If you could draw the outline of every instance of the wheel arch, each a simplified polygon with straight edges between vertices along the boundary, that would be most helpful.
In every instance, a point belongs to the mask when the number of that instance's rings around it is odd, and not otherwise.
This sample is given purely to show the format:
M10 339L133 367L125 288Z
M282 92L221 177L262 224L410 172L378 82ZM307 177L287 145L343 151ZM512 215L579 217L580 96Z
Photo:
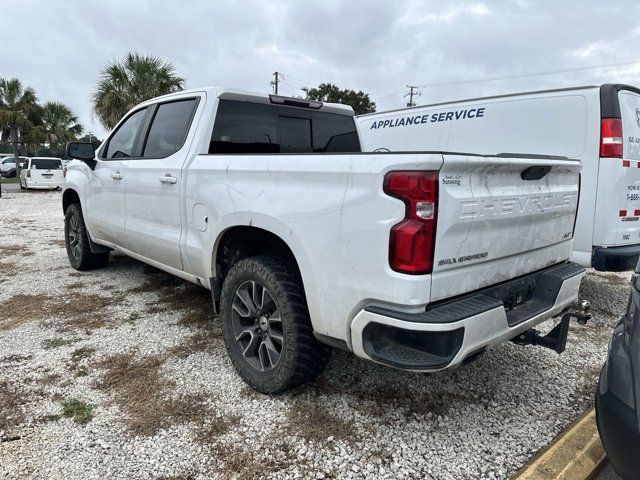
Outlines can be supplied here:
M272 254L281 256L291 261L302 279L302 272L299 261L290 245L279 235L263 228L250 225L236 225L227 228L219 234L213 248L211 259L211 288L215 309L219 312L219 303L222 284L230 268L240 260L257 255Z
M80 203L80 197L77 191L71 188L67 188L63 193L62 197L62 201L63 213L65 213L70 205L74 203Z

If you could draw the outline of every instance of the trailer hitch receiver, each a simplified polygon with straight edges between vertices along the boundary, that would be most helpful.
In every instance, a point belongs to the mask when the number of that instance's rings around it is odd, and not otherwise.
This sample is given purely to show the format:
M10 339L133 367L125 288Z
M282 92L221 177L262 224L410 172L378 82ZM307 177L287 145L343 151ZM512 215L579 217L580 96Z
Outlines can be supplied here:
M573 319L581 325L585 325L591 317L589 312L590 304L587 300L583 300L577 304L566 309L562 315L560 322L547 334L543 335L535 329L531 329L523 332L511 340L518 345L536 345L551 349L555 351L559 354L565 352L570 321Z

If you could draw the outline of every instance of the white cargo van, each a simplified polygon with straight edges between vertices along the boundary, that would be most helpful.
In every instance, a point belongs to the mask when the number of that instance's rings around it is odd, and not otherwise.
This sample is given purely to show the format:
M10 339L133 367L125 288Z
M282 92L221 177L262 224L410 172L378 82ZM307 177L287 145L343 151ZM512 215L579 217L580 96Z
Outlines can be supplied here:
M634 267L640 253L640 89L628 85L608 84L604 85L522 93L443 103L364 115L357 117L363 151L425 151L474 152L485 155L552 155L580 159L582 163L581 186L578 215L575 227L572 261L601 270L626 270ZM440 183L464 182L464 178L442 177ZM542 197L537 207L542 211L548 208ZM498 208L498 204L482 206L485 210Z

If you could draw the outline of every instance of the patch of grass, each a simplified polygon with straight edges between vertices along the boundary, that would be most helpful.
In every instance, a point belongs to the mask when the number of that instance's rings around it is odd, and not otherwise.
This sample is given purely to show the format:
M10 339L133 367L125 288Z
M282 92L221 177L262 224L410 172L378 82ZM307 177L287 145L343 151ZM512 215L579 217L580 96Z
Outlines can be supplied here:
M286 442L277 440L269 444L269 451L270 455L267 459L260 451L245 451L236 445L214 445L213 450L218 458L224 462L224 469L222 473L224 478L234 478L240 480L253 480L257 478L264 478L272 474L276 474L290 466L294 461L296 455L292 446ZM256 472L260 473L258 476Z
M63 410L62 414L64 417L71 418L77 423L83 425L87 423L93 419L93 406L75 398L70 399L62 402L62 406Z
M227 431L237 422L237 418L230 416L222 418L216 416L207 397L197 394L192 394L175 397L171 396L170 390L174 383L162 375L161 370L165 360L164 356L154 356L138 357L132 353L115 355L101 361L98 365L104 369L104 376L95 384L99 389L112 395L114 401L125 415L125 420L130 430L135 434L149 436L172 425L179 424L193 423L197 429L199 438L210 439Z
M48 414L42 417L41 416L41 420L45 422L55 422L59 421L62 417L61 415L57 414Z
M169 351L170 353L178 358L182 359L186 358L195 353L206 351L216 337L209 331L200 331L188 337L181 343L173 347Z
M0 261L0 275L13 276L15 276L19 271L19 267L17 263L9 262L4 262Z
M76 377L86 376L90 373L90 369L86 363L86 360L92 356L95 352L95 348L89 347L81 347L72 352L70 359L68 363L70 370L74 372Z
M0 358L0 364L17 363L18 363L29 360L32 358L32 354L24 355L16 354L13 354Z
M5 380L0 380L0 430L7 430L20 424L25 420L25 417L21 407L23 402L22 397L22 393L16 386Z
M200 328L210 328L210 323L214 316L210 292L204 288L185 282L158 270L145 266L144 272L149 274L151 278L146 282L127 291L131 293L158 293L158 300L147 309L147 313L158 313L166 311L180 312L181 316L177 323L184 326Z
M0 312L0 331L12 329L24 323L42 318L42 312L46 312L47 316L56 317L62 320L61 330L66 331L77 328L84 329L88 334L93 329L107 326L107 320L102 314L102 310L111 305L120 302L121 297L116 295L109 297L93 294L88 294L74 291L64 295L52 296L44 294L18 294L3 302Z
M28 248L22 245L14 244L8 245L0 246L0 253L3 256L19 255L23 255L30 252Z
M45 339L42 343L42 349L52 349L57 348L75 343L81 339L75 338L68 338L56 337L52 339Z
M0 183L5 184L14 184L19 183L19 178L17 177L13 177L9 178L0 178Z
M134 324L136 320L138 320L141 316L139 312L133 311L135 312L131 312L128 317L124 320L124 322L130 324Z
M304 439L308 441L323 443L330 437L347 441L352 441L357 439L357 433L354 426L354 422L344 418L339 417L333 414L323 405L321 397L307 394L304 394L293 398L293 404L287 414L287 419L285 428L287 433Z

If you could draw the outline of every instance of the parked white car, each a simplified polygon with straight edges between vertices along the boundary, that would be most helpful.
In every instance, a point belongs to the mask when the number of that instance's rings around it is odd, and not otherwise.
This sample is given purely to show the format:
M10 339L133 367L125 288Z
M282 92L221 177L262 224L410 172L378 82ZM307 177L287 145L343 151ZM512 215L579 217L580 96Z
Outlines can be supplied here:
M0 159L0 176L4 178L12 178L16 176L16 171L15 156L11 155ZM27 160L27 157L20 156L18 160L22 163Z
M65 173L63 167L61 158L45 157L33 157L26 160L20 172L20 185L21 189L50 189L61 188L64 182Z
M515 337L522 343L544 344L562 352L568 328L567 311L576 300L584 268L569 262L579 189L579 161L563 157L519 155L483 156L476 153L362 153L351 107L228 89L208 88L167 95L141 104L126 115L95 154L90 143L68 143L67 156L80 160L69 163L63 197L66 248L71 265L78 270L105 266L112 248L211 290L214 306L220 313L227 350L242 379L261 392L277 393L311 379L322 371L329 358L329 346L349 350L361 357L398 368L432 372L473 360L487 349ZM530 330L540 322L562 314L563 318L551 336L543 337Z
M606 84L602 86L572 88L497 96L408 108L359 116L357 120L364 151L384 149L391 151L472 151L485 154L508 156L513 153L536 155L553 155L579 159L582 163L581 189L572 260L584 266L592 266L598 270L630 270L635 268L640 252L640 145L640 89L631 86Z

